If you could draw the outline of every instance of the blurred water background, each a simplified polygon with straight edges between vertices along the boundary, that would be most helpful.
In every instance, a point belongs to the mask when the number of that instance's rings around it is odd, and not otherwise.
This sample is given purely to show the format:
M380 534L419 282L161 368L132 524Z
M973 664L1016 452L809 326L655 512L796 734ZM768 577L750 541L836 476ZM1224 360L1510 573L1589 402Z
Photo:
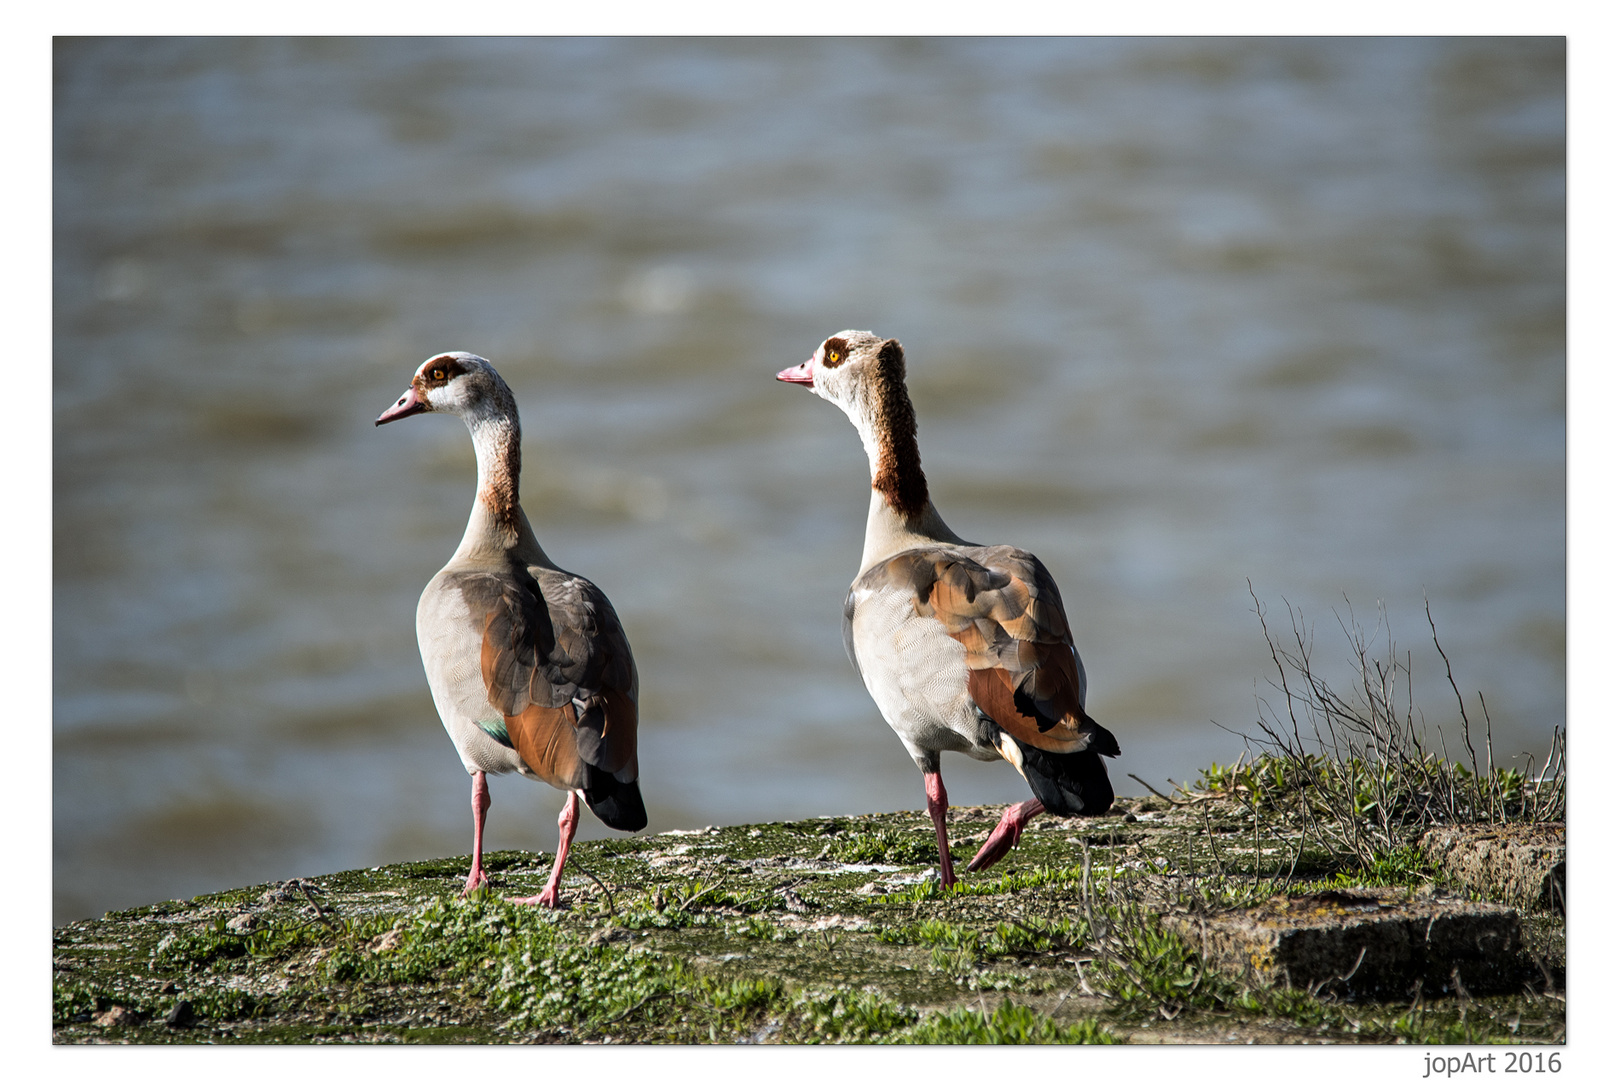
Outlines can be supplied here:
M1339 617L1376 625L1381 602L1428 722L1454 725L1456 709L1429 640L1425 595L1465 694L1484 693L1498 756L1543 750L1565 713L1565 65L1561 39L1126 40L58 39L55 56L53 757L54 917L59 921L230 886L470 850L469 782L432 708L413 637L414 602L459 539L473 495L473 452L461 423L431 416L376 430L372 422L429 354L462 347L491 358L516 391L525 431L523 502L550 555L604 587L626 624L642 672L642 779L654 829L922 807L921 779L844 659L838 622L867 511L866 465L856 434L835 408L771 378L841 328L869 329L905 342L925 468L942 515L963 536L1033 549L1059 581L1091 680L1090 711L1120 737L1115 788L1128 795L1239 757L1272 673L1247 583L1284 627L1286 598L1316 627L1316 661L1351 682ZM493 781L489 846L552 849L560 793L515 777ZM1027 795L1012 769L951 756L944 776L955 804L1010 801Z

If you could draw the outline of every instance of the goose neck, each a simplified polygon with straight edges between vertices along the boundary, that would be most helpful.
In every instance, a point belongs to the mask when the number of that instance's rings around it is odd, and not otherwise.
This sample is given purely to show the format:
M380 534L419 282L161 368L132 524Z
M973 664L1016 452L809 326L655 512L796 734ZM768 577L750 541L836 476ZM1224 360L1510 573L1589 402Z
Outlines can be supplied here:
M505 538L516 540L525 530L526 526L519 503L519 478L521 467L521 432L516 417L496 414L470 417L468 423L477 458L478 484L475 519L481 509L487 516L491 526Z
M855 407L849 410L850 417L858 431L868 458L872 487L883 495L891 508L902 517L911 518L922 514L929 502L928 485L921 466L915 413L905 385L903 360L897 354L881 356Z
M900 552L921 546L938 543L972 546L970 542L957 535L941 518L931 501L926 502L921 510L908 516L896 511L885 494L874 487L871 499L859 574Z

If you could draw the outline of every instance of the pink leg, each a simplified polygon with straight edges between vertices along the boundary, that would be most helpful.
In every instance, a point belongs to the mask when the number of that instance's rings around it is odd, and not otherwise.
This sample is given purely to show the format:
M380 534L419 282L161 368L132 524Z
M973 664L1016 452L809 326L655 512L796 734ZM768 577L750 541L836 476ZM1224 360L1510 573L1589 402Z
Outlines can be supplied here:
M537 896L511 899L514 903L539 905L556 909L559 905L559 888L563 870L577 826L579 816L576 792L568 791L563 810L558 817L559 843L554 866L544 889Z
M1011 806L1004 811L999 822L975 856L965 867L968 872L987 868L995 864L1010 850L1017 845L1024 826L1031 818L1045 811L1044 805L1036 798Z
M477 771L472 774L473 783L472 794L472 805L474 817L474 846L471 869L463 890L463 895L467 895L479 888L489 884L489 880L482 867L482 837L487 811L491 804L486 777L484 771Z
M949 848L945 818L949 805L941 774L934 771L924 773L926 806L934 825L940 858L940 874L942 887L950 887L957 884Z

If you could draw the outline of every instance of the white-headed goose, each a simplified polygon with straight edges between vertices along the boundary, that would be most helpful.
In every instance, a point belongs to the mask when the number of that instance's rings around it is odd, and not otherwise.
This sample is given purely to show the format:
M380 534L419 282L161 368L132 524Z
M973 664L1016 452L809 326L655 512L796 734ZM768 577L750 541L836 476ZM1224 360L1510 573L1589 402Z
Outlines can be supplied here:
M966 870L990 867L1015 845L1027 820L1046 810L1065 816L1104 814L1114 796L1101 756L1119 753L1115 737L1084 711L1086 682L1054 580L1036 557L1015 547L975 545L958 537L943 522L930 500L918 452L915 415L904 382L904 355L899 341L852 330L827 338L808 361L777 374L779 380L804 386L843 409L858 431L869 458L873 489L860 568L844 604L845 645L877 706L923 772L927 809L935 827L943 885L955 884L945 820L948 801L940 774L940 752L957 751L983 761L1003 757L1023 775L1036 797L1008 808Z
M488 361L467 352L448 352L422 363L405 394L376 420L377 426L427 411L454 414L467 423L476 451L479 488L466 531L452 559L430 580L417 605L417 637L435 705L473 781L474 851L465 893L489 882L482 866L482 831L490 800L485 773L520 773L568 792L560 817L556 861L542 893L515 901L557 907L560 880L578 818L576 794L610 827L635 832L648 823L637 781L637 675L627 638L607 597L590 581L556 567L541 548L518 501L521 432L512 391Z

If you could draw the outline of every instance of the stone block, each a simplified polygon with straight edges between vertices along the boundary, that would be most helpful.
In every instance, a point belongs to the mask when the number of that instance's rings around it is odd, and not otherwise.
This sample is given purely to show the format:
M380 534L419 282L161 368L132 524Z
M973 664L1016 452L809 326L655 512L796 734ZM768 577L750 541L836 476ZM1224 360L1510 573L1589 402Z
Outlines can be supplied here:
M1473 825L1430 829L1419 842L1423 852L1455 877L1483 893L1525 909L1550 907L1561 914L1564 910L1565 854L1565 827L1562 822L1494 826Z
M1457 979L1469 993L1515 989L1524 977L1519 913L1508 907L1445 898L1410 897L1400 890L1325 891L1303 897L1277 897L1253 908L1205 913L1167 915L1163 920L1219 970L1265 984L1312 990L1330 989L1366 997L1410 997L1420 985L1429 996L1451 992Z

